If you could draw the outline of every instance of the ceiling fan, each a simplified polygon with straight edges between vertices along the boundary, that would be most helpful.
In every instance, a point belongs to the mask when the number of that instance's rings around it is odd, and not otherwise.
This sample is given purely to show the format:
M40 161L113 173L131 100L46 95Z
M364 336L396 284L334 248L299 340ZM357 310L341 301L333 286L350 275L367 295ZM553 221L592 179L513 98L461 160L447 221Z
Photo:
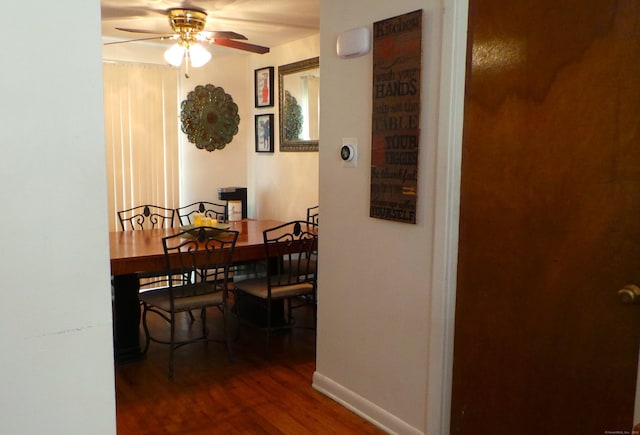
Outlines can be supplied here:
M201 8L171 8L166 11L173 34L161 34L154 31L116 27L118 30L135 33L159 35L157 36L105 43L107 45L147 40L174 40L178 41L165 52L165 60L172 65L178 67L185 61L185 77L189 77L189 67L201 67L211 59L211 55L201 44L206 43L262 54L269 52L270 48L241 41L248 39L243 35L229 31L205 31L207 13Z

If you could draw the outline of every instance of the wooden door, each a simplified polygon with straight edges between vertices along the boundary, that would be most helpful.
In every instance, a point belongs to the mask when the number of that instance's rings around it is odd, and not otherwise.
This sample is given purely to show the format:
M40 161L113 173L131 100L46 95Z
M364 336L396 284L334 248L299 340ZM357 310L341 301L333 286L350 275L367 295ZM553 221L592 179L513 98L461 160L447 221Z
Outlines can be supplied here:
M462 164L460 232L451 426L451 434L495 435L504 434L604 434L631 429L640 333L640 305L622 305L615 292L629 282L640 284L640 6L638 0L470 0L469 43Z

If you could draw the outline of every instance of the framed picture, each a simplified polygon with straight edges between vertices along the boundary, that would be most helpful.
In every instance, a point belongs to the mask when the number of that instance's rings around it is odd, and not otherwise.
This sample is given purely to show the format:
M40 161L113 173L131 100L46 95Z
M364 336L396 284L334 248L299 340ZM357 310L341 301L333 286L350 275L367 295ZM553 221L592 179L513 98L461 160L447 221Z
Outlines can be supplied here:
M267 67L255 70L255 78L254 76L255 84L254 88L255 98L255 108L268 107L274 107L274 99L273 97L274 93L273 89L274 85L274 67Z
M273 128L274 114L261 114L259 115L255 115L255 152L274 152L274 143L273 145L274 137Z

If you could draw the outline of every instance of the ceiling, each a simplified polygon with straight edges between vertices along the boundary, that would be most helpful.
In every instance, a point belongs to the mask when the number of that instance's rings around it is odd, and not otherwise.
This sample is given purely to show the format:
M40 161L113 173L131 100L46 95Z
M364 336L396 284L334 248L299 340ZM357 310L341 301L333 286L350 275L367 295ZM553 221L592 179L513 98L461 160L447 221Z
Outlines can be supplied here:
M165 11L170 8L181 7L194 7L204 9L208 14L206 30L232 31L245 35L248 43L269 47L273 47L315 34L319 31L319 0L196 0L190 1L168 0L101 0L103 43L149 37L154 35L141 34L119 31L116 27L139 29L157 32L161 35L171 35L172 31ZM206 48L213 53L223 54L228 53L240 54L245 52L229 48L209 45ZM174 42L160 41L152 42L168 46ZM128 44L149 44L148 40Z

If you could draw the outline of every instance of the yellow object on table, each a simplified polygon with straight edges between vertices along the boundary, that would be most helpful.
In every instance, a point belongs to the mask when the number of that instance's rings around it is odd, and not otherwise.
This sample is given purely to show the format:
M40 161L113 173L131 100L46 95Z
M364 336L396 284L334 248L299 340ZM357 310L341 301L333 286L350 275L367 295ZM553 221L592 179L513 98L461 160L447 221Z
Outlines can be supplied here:
M207 217L202 213L195 213L193 216L193 223L194 227L207 226L213 227L217 225L218 224L218 220L214 218Z
M193 217L193 222L194 226L199 227L197 226L202 226L203 224L204 215L201 213L195 213Z

